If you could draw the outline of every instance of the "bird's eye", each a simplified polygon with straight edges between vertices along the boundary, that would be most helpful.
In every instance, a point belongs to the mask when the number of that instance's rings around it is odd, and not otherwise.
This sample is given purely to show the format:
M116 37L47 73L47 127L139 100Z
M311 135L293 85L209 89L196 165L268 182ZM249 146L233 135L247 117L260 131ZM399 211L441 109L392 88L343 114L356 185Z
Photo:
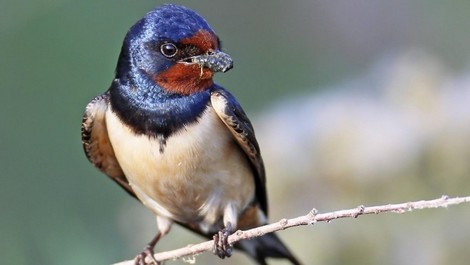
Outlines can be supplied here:
M160 50L163 55L169 58L175 56L178 50L178 48L174 45L176 44L170 43L165 43L160 46Z

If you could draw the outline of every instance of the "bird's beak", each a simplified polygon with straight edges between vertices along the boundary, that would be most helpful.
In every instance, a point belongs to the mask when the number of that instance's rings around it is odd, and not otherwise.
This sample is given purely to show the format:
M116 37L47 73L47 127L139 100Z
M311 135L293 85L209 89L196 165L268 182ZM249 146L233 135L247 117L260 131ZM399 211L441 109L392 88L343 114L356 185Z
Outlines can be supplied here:
M229 70L233 67L233 61L231 57L227 54L218 50L210 50L205 54L191 57L186 59L180 62L187 64L197 64L202 67L206 67L215 72L225 72Z

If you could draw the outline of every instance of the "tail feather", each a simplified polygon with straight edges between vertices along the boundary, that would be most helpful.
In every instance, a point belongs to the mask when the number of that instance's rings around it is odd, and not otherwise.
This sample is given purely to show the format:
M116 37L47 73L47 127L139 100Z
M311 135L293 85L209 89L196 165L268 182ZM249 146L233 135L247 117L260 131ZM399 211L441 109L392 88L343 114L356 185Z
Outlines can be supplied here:
M267 258L277 258L286 259L290 261L293 265L302 265L293 255L282 242L274 233L271 233L251 240L244 240L237 243L235 247L242 249L248 255L258 262L259 265L268 265L266 261Z

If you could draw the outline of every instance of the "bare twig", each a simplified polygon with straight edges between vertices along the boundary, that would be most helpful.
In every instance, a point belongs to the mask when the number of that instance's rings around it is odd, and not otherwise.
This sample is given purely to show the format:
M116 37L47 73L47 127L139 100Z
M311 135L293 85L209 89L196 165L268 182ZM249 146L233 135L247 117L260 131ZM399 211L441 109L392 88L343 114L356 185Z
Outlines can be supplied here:
M306 215L290 219L283 219L277 222L248 230L244 231L240 230L229 236L228 240L231 245L238 241L245 239L249 239L261 236L265 234L293 227L305 225L311 225L320 222L329 222L336 219L351 217L356 218L361 215L385 213L401 213L410 212L415 209L444 208L451 205L455 205L470 201L470 196L451 198L445 195L440 198L432 200L425 200L405 203L366 207L362 205L352 209L336 211L322 214L318 213L316 209L312 210ZM155 259L159 261L172 260L201 253L212 249L213 245L213 240L191 245L178 249L155 254ZM116 265L132 265L134 261L126 261L114 264Z

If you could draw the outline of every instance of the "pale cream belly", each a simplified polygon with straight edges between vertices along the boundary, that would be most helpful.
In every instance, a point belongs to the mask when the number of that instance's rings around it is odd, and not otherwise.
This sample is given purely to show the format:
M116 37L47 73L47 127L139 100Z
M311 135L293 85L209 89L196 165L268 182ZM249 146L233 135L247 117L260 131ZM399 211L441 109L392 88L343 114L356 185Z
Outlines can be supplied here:
M106 116L106 122L110 139L118 161L130 183L140 200L157 215L186 223L203 222L208 226L222 218L228 207L237 215L254 199L254 181L251 170L244 155L233 140L231 134L215 113L212 108L208 108L198 122L187 127L176 134L168 138L163 153L160 153L158 140L144 136L137 136L126 126L121 123L109 107Z

